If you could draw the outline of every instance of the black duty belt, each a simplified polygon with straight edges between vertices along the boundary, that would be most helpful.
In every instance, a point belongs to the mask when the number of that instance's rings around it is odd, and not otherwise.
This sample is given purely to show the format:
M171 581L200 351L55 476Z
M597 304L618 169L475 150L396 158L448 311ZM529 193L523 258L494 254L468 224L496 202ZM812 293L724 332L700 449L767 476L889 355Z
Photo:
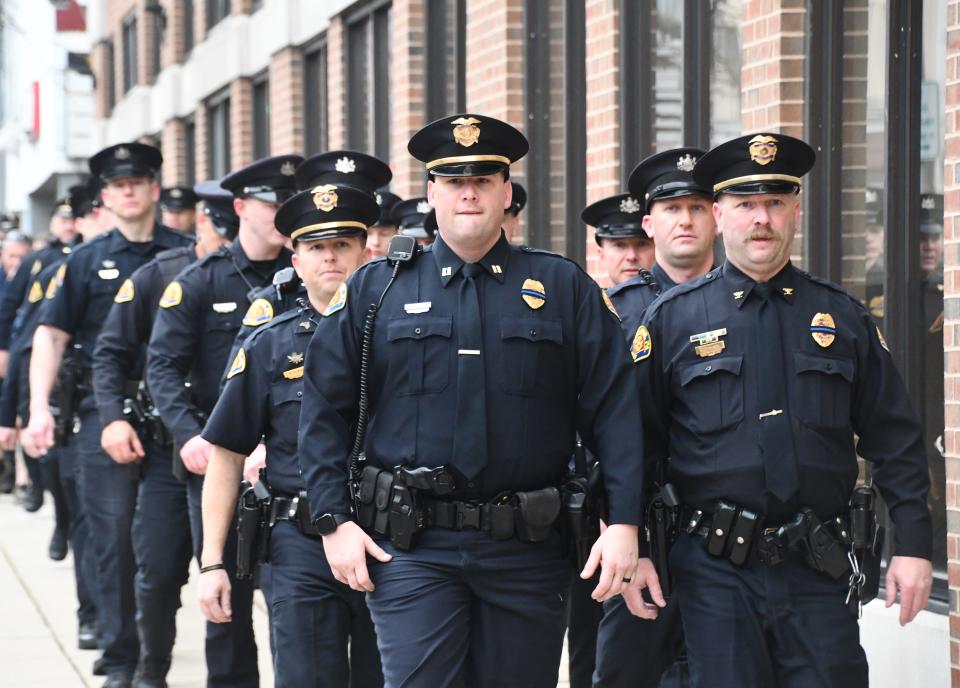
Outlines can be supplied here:
M421 503L425 513L427 527L438 527L455 530L474 529L490 534L495 539L509 539L514 534L514 504L509 500L503 499L485 503L427 498L421 498Z
M321 537L320 533L310 519L309 508L305 493L295 496L279 494L274 494L271 501L270 519L269 523L271 527L278 521L289 521L294 523L304 535L315 537Z

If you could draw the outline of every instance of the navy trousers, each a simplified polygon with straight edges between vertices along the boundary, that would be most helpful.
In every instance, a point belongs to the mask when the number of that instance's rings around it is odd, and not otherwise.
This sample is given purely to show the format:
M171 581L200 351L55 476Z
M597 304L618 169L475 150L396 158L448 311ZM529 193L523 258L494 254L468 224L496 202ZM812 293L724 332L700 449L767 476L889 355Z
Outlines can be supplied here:
M598 628L603 615L603 606L591 598L591 594L599 581L599 572L587 580L580 579L579 571L573 571L568 600L567 631L569 683L571 688L591 688L595 665L598 637Z

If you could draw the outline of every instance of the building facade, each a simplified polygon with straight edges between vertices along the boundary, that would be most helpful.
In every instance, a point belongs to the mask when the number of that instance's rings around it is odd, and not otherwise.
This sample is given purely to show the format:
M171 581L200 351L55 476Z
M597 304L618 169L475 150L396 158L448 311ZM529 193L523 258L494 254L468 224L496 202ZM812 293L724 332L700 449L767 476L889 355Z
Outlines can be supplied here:
M710 0L88 0L98 145L141 138L162 147L164 185L214 178L264 155L348 148L372 153L391 163L394 192L405 197L425 194L425 174L405 150L408 138L426 122L455 111L481 112L513 123L529 137L532 151L512 172L528 189L529 203L523 214L524 242L570 255L603 283L591 231L578 218L584 205L622 190L633 166L647 155L682 144L708 147L740 133L770 129L805 138L818 150L818 163L805 184L802 228L793 251L797 265L842 284L868 306L884 332L924 422L932 486L930 506L936 528L934 593L927 610L905 630L879 602L867 606L862 627L876 686L960 685L960 326L960 107L960 0Z

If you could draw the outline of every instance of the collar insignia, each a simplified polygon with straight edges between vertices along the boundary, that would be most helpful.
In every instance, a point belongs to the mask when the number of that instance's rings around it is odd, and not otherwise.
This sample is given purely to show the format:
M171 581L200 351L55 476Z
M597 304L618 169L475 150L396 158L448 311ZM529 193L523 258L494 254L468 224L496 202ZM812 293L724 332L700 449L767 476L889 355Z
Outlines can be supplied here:
M287 355L287 359L291 364L298 365L303 363L304 359L304 354L295 352Z

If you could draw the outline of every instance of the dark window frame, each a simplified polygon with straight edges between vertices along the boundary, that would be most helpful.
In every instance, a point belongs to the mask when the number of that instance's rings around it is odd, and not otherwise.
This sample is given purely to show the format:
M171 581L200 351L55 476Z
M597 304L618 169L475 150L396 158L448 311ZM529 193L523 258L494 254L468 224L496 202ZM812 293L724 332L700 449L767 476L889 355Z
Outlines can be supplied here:
M102 76L104 81L104 87L106 90L106 104L108 113L112 110L116 103L116 80L115 47L113 38L109 38L102 41L104 52L104 72Z
M162 70L162 48L165 36L165 14L159 12L148 12L150 19L153 36L151 55L152 61L152 67L150 75L151 81L155 82L157 77Z
M389 92L390 75L389 30L391 0L375 0L360 5L344 15L344 25L343 58L347 73L346 77L347 91L345 100L346 114L347 143L350 148L371 154L386 162L390 161L390 98L377 98L378 93ZM353 55L357 50L357 36L363 32L363 56ZM357 122L366 123L365 131L358 128ZM363 83L363 88L355 88L350 85ZM363 74L356 72L362 67Z
M183 32L183 56L184 62L191 52L195 44L195 38L194 34L195 28L195 7L194 0L183 0L182 30Z
M231 0L205 0L205 19L206 31L209 32L213 27L231 14L232 10Z
M184 160L185 169L184 180L185 184L192 187L196 182L196 123L195 118L192 114L191 116L184 118L184 136L183 140Z
M207 152L207 165L208 175L212 178L218 178L229 172L231 168L230 99L229 88L225 88L206 99L204 106L207 112L207 140L206 144ZM225 158L218 161L215 152L216 139L215 134L215 128L217 124L217 118L223 118L224 134L223 146Z
M252 78L252 92L251 103L252 113L253 155L254 159L259 159L270 155L271 143L270 86L268 73L266 69Z
M464 112L466 108L466 0L452 0L452 8L456 14L456 31L452 36L447 30L451 6L447 0L436 0L425 4L424 76L426 121L433 121L454 112ZM456 82L454 103L452 109L447 105L447 76L449 69L450 41L452 41L455 62L454 71ZM443 37L444 42L429 39L432 37Z
M121 19L121 33L122 55L123 62L122 67L122 78L123 94L127 93L138 84L138 57L139 42L137 33L138 29L138 12L136 7Z
M325 33L303 48L304 80L303 99L304 127L304 149L307 157L327 150L329 139L328 78L328 61L329 57L327 40Z

